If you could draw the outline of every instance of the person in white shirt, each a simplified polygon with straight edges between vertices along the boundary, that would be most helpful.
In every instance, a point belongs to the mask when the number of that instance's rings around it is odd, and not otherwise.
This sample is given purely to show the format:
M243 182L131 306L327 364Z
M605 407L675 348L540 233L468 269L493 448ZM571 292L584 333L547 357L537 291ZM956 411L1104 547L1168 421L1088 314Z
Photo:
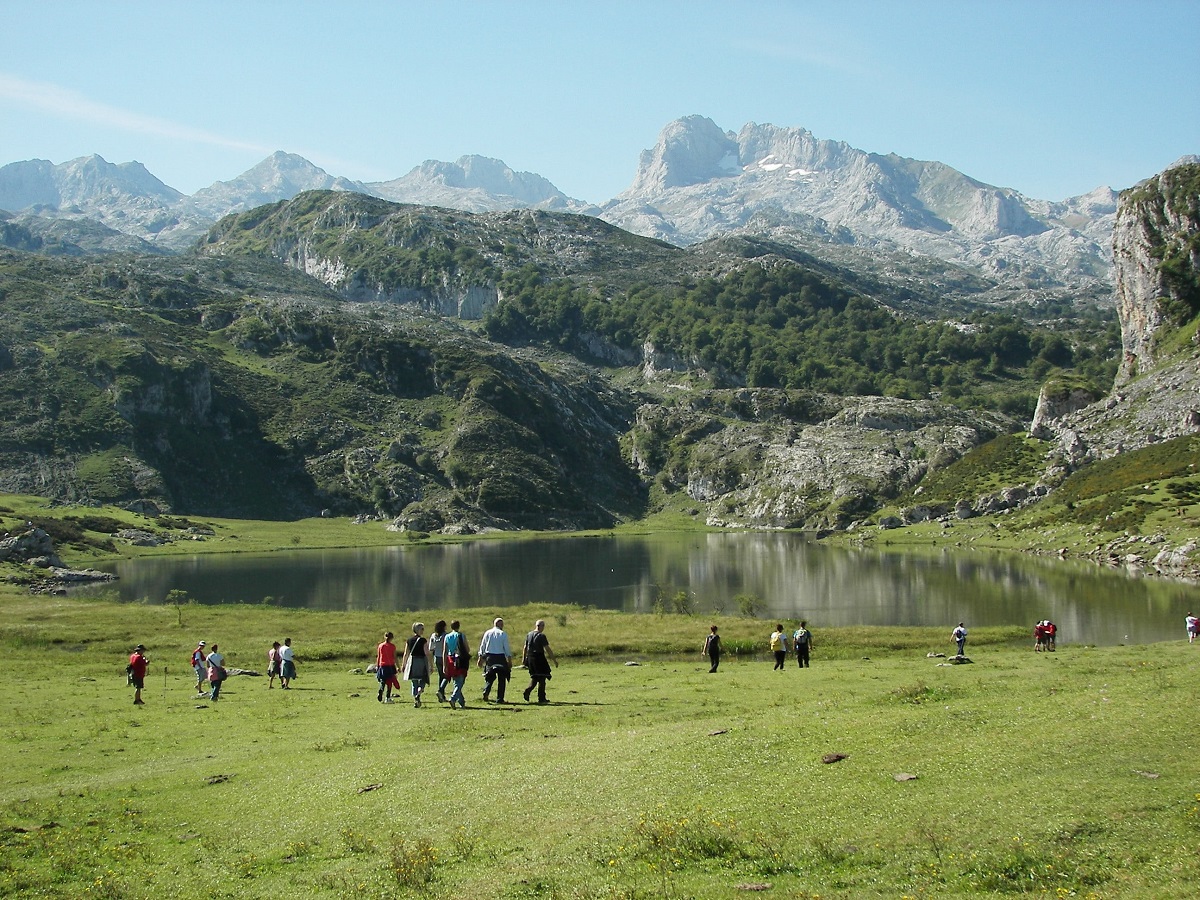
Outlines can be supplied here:
M280 671L280 680L282 689L290 689L290 683L296 676L296 668L294 660L294 652L291 646L290 638L285 638L283 646L279 649Z
M505 702L506 685L511 674L512 656L508 635L503 629L504 623L503 618L497 617L492 628L483 633L478 652L478 662L483 668L485 679L483 698L486 703L490 700L490 693L494 683L497 685L497 702Z
M219 651L219 644L214 644L211 651L206 658L207 675L210 686L210 700L216 702L219 698L221 686L226 677L226 671L223 666L224 656Z
M952 639L956 642L957 656L963 658L967 632L964 623L960 622L952 632Z

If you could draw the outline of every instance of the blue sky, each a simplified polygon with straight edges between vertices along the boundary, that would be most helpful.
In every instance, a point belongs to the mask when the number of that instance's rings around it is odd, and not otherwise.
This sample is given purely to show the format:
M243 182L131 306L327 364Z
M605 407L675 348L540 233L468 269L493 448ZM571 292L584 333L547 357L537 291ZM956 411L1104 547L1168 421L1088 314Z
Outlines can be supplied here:
M731 132L751 121L799 128L873 152L944 161L976 179L1054 201L1105 185L1123 189L1200 148L1200 0L929 0L708 2L704 0L558 0L554 2L405 2L254 0L191 2L0 0L0 164L40 157L57 163L96 152L111 162L141 161L154 175L185 193L237 176L278 148L300 154L332 174L370 182L398 177L423 161L480 154L546 177L571 197L602 203L630 185L642 150L653 146L662 127L678 117L700 113Z

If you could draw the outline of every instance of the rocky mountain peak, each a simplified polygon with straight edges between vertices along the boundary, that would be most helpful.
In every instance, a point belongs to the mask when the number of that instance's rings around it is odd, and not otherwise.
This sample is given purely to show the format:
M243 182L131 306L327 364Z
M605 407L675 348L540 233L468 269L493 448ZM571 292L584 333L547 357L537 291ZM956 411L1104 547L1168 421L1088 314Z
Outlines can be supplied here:
M397 202L444 206L475 212L483 212L525 207L581 210L586 204L568 197L547 179L533 173L516 171L500 160L477 155L466 155L453 162L427 160L398 179L364 185L366 191L376 196Z
M216 219L232 212L242 212L264 204L290 199L307 190L364 191L362 184L344 178L332 176L303 157L296 154L277 151L230 182L218 182L193 194L188 205L198 213Z
M776 223L762 236L789 242L798 231L820 238L835 234L865 249L914 253L976 268L1018 290L1036 287L1062 287L1106 281L1110 268L1107 237L1115 210L1112 197L1097 196L1086 202L1060 204L1062 216L1056 218L1050 204L1031 201L1013 190L984 184L942 163L866 152L839 141L820 139L804 128L748 123L735 136L702 116L689 116L666 125L653 149L643 151L637 175L631 187L601 209L601 218L628 230L686 246L729 233L750 233L767 222Z
M76 207L83 212L105 209L116 198L130 198L141 203L168 205L179 201L185 196L153 176L139 161L111 164L101 156L93 154L56 165L44 160L35 160L13 163L0 168L0 209L18 212L36 206L65 210Z
M655 148L641 152L638 173L633 184L621 197L633 197L655 194L665 190L707 182L719 178L735 175L741 170L739 147L732 134L724 132L710 119L696 114L669 123L661 132Z

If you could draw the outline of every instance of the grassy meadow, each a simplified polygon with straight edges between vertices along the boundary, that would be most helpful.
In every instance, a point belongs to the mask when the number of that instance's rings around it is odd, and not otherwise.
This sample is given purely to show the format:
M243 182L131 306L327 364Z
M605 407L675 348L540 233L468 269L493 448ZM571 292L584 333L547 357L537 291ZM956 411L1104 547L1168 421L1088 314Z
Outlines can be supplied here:
M516 644L540 615L560 660L544 707L522 703L524 672L517 670L506 705L482 704L479 671L468 678L467 709L376 703L374 677L363 673L384 628L405 636L412 622L381 612L290 611L268 606L146 605L28 595L7 588L0 592L0 744L6 765L0 789L0 897L217 898L621 898L770 896L812 898L991 897L1192 898L1200 881L1200 734L1195 713L1200 647L1185 643L1104 648L1064 645L1054 654L1033 653L1023 629L973 629L967 648L972 664L951 666L927 652L954 653L947 630L872 628L816 631L812 669L773 672L765 651L770 622L731 617L718 620L730 652L714 675L698 653L710 619L683 615L636 615L547 605L504 611ZM268 690L266 677L234 676L216 704L195 696L187 657L197 638L220 643L230 666L263 671L270 641L292 636L300 670L294 691ZM143 707L134 707L123 665L136 642L146 643L151 662ZM492 610L423 612L422 621L459 617L473 640L491 623Z

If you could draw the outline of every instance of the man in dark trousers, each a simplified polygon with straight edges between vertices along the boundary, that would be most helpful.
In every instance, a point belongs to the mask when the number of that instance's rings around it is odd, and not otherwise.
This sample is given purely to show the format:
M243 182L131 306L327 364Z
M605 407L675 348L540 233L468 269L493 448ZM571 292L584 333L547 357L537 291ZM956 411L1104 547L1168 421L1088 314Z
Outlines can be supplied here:
M551 660L556 668L557 660L544 633L545 624L544 620L537 620L533 631L529 632L525 640L524 661L531 679L530 684L523 693L526 703L530 701L532 691L537 687L539 704L547 704L546 683L552 677L550 665Z
M506 686L511 673L512 655L508 636L504 629L504 618L497 617L492 628L483 633L478 652L478 661L484 672L485 682L483 697L485 702L489 701L493 684L497 684L497 701L501 703L505 702Z
M807 622L802 620L798 629L794 632L793 639L793 645L797 654L798 666L802 668L809 667L809 654L812 644L812 634L807 628Z

